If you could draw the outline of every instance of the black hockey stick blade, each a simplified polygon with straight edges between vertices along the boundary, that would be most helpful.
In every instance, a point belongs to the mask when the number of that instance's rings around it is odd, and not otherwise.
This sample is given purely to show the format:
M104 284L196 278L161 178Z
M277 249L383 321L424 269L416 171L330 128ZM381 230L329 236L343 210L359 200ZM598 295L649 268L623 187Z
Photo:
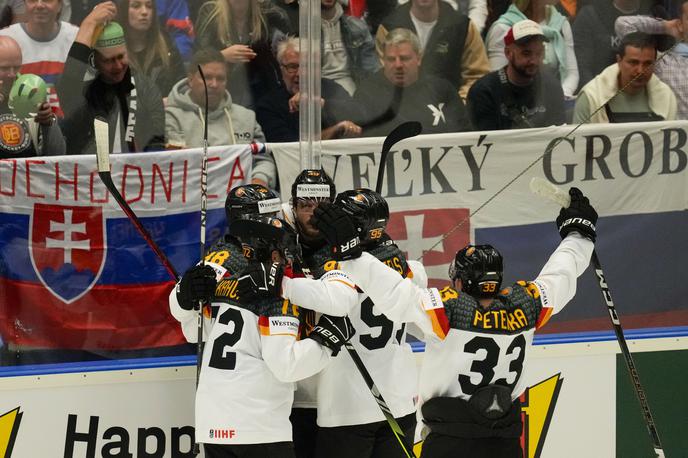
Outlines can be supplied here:
M207 146L208 132L208 109L209 111L208 102L208 95L207 84L206 79L200 64L197 67L203 82L205 91L204 90L205 96L205 104L204 111L205 115L204 128L204 140Z
M416 136L421 133L422 129L421 123L417 121L407 121L395 127L385 139L382 147L375 190L376 192L381 193L387 156L392 147L397 143L405 139Z
M101 117L94 118L94 130L96 145L96 150L98 173L102 181L109 192L146 242L155 253L166 269L175 280L180 279L176 270L167 257L154 240L142 224L137 216L115 186L112 180L110 169L109 150L109 124Z

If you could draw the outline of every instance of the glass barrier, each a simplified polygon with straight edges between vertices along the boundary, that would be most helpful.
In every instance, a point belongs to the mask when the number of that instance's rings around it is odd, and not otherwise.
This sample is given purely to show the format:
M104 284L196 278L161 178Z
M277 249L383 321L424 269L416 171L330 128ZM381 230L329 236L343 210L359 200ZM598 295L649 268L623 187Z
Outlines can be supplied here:
M403 122L419 122L427 139L414 144L422 159L413 159L407 148L387 159L388 174L417 170L418 180L431 180L421 194L451 185L444 177L480 169L483 160L464 145L458 149L468 159L451 170L439 170L444 135L465 133L488 154L491 135L503 135L503 145L527 139L541 158L585 143L587 156L575 178L560 179L560 185L615 178L603 161L615 159L627 177L672 175L686 177L686 126L670 126L644 136L642 127L612 136L574 134L577 125L688 120L688 1L608 0L593 1L501 0L181 0L165 4L151 0L93 1L41 8L31 2L6 5L0 19L0 366L195 354L169 310L168 298L176 280L100 182L93 157L98 145L95 118L109 126L100 138L113 158L113 181L179 275L198 261L200 162L204 140L211 147L208 249L225 234L224 198L231 187L251 182L276 190L288 202L293 178L286 157L300 168L310 164L335 176L341 155L378 153L383 138ZM621 229L617 234L634 249L614 256L617 263L638 268L660 288L672 292L656 312L651 293L620 294L625 301L642 298L643 305L633 306L630 328L688 326L680 281L668 270L686 267L686 243L669 235L674 224L684 224L685 200L672 207L643 203L637 210L620 210L610 201L605 226L631 224L651 236L643 246ZM507 235L496 218L490 225L465 231L455 240L447 235L455 223L442 221L433 237L450 238L440 264L444 270L456 250L471 240L501 240L510 258L523 259L529 244L509 245L511 237L529 240L540 238L509 226ZM575 305L564 312L549 332L601 331L605 310ZM334 177L338 185L374 187L378 160L353 164L352 179ZM651 144L648 162L624 164L623 150ZM534 277L533 264L518 261L506 270L511 280ZM505 165L497 172L507 184L529 163ZM585 280L580 303L600 300L593 279ZM669 264L639 253L658 245L671 252ZM685 179L667 182L663 195L685 196ZM407 236L398 213L388 231L395 239ZM382 193L390 199L414 192L403 183ZM342 140L327 148L321 163L320 140ZM273 144L300 142L297 154ZM431 275L438 287L446 276L439 268ZM565 125L557 134L541 129ZM320 21L304 23L318 10ZM662 212L661 222L647 215Z

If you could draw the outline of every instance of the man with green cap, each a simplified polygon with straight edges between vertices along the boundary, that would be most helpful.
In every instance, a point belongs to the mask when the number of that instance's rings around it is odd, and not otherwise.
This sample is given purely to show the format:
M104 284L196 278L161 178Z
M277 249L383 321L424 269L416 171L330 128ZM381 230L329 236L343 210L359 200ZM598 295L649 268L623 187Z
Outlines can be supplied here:
M0 36L0 159L10 159L14 158L65 154L65 143L49 104L44 100L33 103L34 110L29 109L24 112L11 109L14 105L26 107L31 105L30 101L19 99L28 97L31 91L19 91L15 84L22 61L22 53L19 45L14 39L8 36Z
M165 127L162 97L152 81L130 70L123 28L113 21L117 13L117 6L110 1L97 5L82 22L65 64L64 73L57 87L65 117L62 127L66 138L68 154L95 154L95 140L92 120L97 116L105 118L110 126L110 145L112 153L163 150L165 145L164 133Z

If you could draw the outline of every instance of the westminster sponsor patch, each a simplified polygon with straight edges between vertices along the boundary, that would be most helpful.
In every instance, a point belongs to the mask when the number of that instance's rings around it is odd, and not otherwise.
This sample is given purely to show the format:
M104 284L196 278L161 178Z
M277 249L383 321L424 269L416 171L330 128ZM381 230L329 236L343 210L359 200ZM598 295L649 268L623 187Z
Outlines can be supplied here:
M296 198L330 198L330 186L326 184L298 184L296 191Z
M322 281L338 281L347 285L354 289L356 288L355 283L352 279L343 272L339 270L332 270L325 273L321 278Z
M281 208L281 202L279 198L273 198L271 199L267 199L263 201L258 201L258 208L260 214L280 212Z
M260 330L262 335L270 336L281 335L290 335L296 337L298 332L299 324L299 318L289 316L269 317L261 316L259 320Z

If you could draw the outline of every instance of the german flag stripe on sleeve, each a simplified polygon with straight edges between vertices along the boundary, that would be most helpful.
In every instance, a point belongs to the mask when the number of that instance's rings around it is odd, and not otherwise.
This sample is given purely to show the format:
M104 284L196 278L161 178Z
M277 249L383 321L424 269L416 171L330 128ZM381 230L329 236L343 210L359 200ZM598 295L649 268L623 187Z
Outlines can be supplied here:
M542 307L541 311L537 319L536 325L536 329L539 329L545 325L549 320L552 315L552 313L553 309L549 307Z
M268 317L264 316L260 316L259 319L259 324L260 334L263 335L270 335L269 328L269 321Z
M441 297L438 290L434 288L428 290L424 290L422 294L423 307L431 321L434 333L441 339L445 339L450 329L450 326Z

